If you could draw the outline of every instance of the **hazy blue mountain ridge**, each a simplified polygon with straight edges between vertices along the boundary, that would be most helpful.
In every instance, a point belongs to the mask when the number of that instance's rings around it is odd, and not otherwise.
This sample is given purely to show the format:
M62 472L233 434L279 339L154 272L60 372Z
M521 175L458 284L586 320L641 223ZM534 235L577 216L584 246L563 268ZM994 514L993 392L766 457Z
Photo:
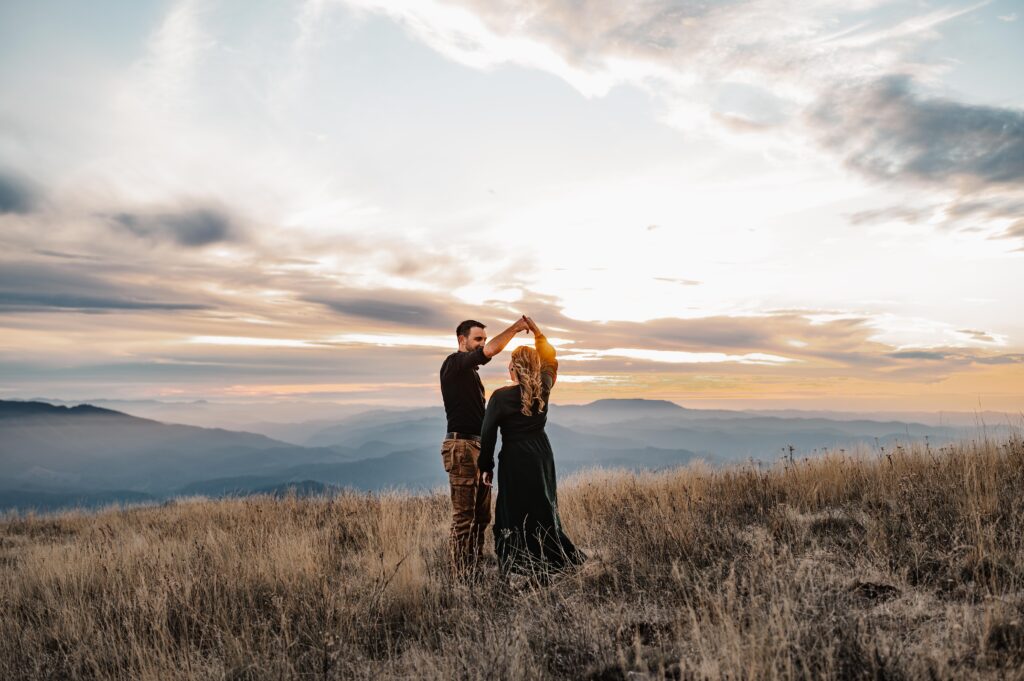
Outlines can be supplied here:
M293 424L292 435L304 435L303 447L253 433L164 423L87 405L70 407L19 401L0 401L0 507L25 506L35 499L48 509L63 499L103 500L108 498L159 499L182 494L252 493L293 483L308 492L321 483L327 491L344 488L374 490L390 487L429 489L447 482L439 456L445 425L443 408L373 409L332 420L319 419ZM865 444L888 444L926 438L936 446L963 436L963 429L864 419L788 418L718 410L696 410L659 400L600 400L587 405L552 405L547 431L553 446L559 476L595 466L641 469L681 465L699 457L713 464L746 459L772 462L793 446L797 455L809 455L824 448L852 448ZM289 423L272 425L285 431Z

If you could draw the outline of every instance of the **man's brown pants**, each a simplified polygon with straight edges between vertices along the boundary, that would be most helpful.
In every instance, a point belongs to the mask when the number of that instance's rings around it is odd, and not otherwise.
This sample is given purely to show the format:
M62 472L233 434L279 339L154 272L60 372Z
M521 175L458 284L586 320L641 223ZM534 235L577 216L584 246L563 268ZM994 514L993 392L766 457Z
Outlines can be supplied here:
M442 460L450 481L453 516L450 534L450 554L453 572L457 575L464 575L469 570L476 568L480 558L485 531L491 519L491 488L482 484L478 463L480 443L472 440L458 439L445 439L442 445Z

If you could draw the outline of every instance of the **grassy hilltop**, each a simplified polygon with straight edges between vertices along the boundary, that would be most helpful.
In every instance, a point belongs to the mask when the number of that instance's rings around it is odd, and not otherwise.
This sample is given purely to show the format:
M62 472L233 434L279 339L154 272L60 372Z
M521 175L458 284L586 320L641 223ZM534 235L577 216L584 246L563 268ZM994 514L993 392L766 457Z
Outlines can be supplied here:
M252 498L215 501L189 500L164 506L0 520L0 678L276 679L280 678L593 679L951 678L1024 679L1024 441L1017 439L833 455L781 464L772 469L691 467L660 473L590 472L561 481L560 507L569 535L594 557L583 570L545 587L508 587L496 578L492 564L474 588L449 583L444 548L451 504L442 492L432 496L348 494L334 499Z

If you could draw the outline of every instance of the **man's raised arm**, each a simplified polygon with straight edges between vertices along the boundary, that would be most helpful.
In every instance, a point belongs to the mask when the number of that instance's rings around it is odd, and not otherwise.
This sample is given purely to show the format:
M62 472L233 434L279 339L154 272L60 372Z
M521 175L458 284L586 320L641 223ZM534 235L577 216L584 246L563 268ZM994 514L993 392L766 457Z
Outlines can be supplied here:
M517 333L521 331L529 330L529 326L524 316L522 317L509 327L490 340L483 348L483 353L490 358L500 353Z

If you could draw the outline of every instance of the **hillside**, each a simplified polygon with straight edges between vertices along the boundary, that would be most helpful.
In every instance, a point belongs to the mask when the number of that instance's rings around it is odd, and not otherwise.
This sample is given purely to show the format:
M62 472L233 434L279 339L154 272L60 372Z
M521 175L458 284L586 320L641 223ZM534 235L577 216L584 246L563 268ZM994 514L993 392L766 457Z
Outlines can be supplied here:
M119 489L159 496L196 480L222 476L272 472L280 468L300 464L351 460L351 454L343 448L304 448L276 441L262 435L212 428L167 424L88 405L69 407L37 402L0 401L0 503L16 491L55 495L96 495Z
M783 462L774 467L680 468L661 473L591 472L561 481L560 506L567 531L592 557L582 569L547 586L503 583L490 563L475 586L452 584L447 576L445 542L450 505L447 495L346 494L328 499L262 496L217 501L183 500L155 507L42 517L9 517L0 524L0 678L275 679L279 678L572 679L1022 679L1024 670L1024 440L965 442L941 448L900 448Z
M77 506L92 507L115 501L161 501L181 495L244 494L306 481L359 490L379 490L399 487L427 491L448 481L439 458L439 445L446 425L437 408L414 410L374 410L317 428L306 446L284 443L259 434L158 422L88 405L72 406L0 400L0 511L11 508L44 511ZM686 463L697 456L688 450L649 446L609 435L594 436L552 424L549 428L560 470L567 472L595 466L618 466L635 469L661 468Z

